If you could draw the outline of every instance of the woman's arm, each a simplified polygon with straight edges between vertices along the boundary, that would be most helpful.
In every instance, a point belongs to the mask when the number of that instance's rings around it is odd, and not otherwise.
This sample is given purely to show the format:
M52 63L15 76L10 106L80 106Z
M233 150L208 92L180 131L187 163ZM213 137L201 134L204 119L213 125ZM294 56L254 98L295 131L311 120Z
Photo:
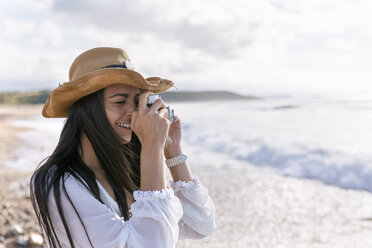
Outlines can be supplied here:
M170 126L170 127L166 141L165 145L164 154L166 159L168 159L178 155L182 154L181 141L182 131L180 119L176 116L174 117L174 121ZM186 161L183 163L178 165L171 168L170 169L171 174L174 181L191 181L193 180L191 171Z
M169 130L170 122L166 119L167 111L164 102L160 99L156 100L151 107L147 107L147 102L148 96L152 94L152 93L148 91L141 94L139 98L138 111L132 112L131 123L131 128L137 135L141 143L141 181L140 189L144 191L149 190L163 190L166 186L166 182L164 158L164 151L165 141Z
M164 156L162 150L164 148L158 145L144 144L141 149L141 168L140 166L141 171L140 176L141 174L141 182L140 189L144 191L151 190L163 190L166 186L166 178L165 171Z
M215 208L213 202L209 196L208 191L200 182L197 178L193 178L192 174L187 162L183 163L170 168L170 170L173 180L171 181L171 185L176 195L180 200L182 205L184 214L182 218L179 222L180 232L180 239L189 238L196 239L205 237L211 234L215 227ZM179 119L177 116L172 124L171 124L164 152L166 158L168 159L178 155L182 154L181 143L181 124Z
M185 181L185 182L194 180L193 179L192 174L187 162L185 162L170 168L170 172L174 181ZM169 147L165 150L164 155L165 153L165 158L168 159L174 157L178 155L183 154L182 149L180 144L177 146L173 147ZM180 122L178 118L177 118L176 122ZM177 123L172 123L172 125L177 125Z
M195 177L193 181L187 181L189 182L181 181L171 181L170 183L175 195L176 195L181 202L184 214L179 222L180 233L179 238L184 239L188 238L191 239L198 239L203 238L212 234L216 226L215 221L215 207L213 202L209 196L207 188L201 184L198 177Z

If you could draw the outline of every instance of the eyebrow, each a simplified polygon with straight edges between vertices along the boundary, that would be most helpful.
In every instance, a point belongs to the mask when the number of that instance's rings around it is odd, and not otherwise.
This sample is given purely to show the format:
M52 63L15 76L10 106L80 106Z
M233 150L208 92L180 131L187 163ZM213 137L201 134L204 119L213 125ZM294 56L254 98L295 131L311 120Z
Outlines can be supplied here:
M129 96L129 94L123 93L117 93L113 95L108 98L112 98L117 96L120 96L128 98ZM140 93L138 93L134 96L136 97L140 95Z
M122 93L118 93L116 94L115 94L109 97L110 98L117 97L115 96L120 96L128 98L129 96L129 94Z

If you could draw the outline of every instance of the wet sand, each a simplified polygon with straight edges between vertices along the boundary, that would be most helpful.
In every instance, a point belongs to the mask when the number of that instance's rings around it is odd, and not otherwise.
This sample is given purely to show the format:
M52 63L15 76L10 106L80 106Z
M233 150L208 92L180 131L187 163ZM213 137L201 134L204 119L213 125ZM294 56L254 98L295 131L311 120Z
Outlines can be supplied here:
M241 248L345 248L355 247L362 248L372 247L372 194L364 191L348 190L324 184L314 180L280 176L269 169L260 168L241 161L231 159L223 154L199 152L191 146L184 148L192 155L189 160L193 173L199 175L200 179L207 187L211 196L215 203L217 212L216 221L218 226L213 235L201 240L188 240L180 241L177 248L211 248L220 248L224 247Z
M28 182L31 173L23 172L4 166L4 162L10 159L14 159L14 155L13 150L23 144L17 134L27 130L27 128L14 127L11 123L12 121L26 118L41 114L41 106L0 106L0 192L0 247L14 247L16 243L20 247L31 247L28 241L31 236L36 237L40 232L31 204L28 191ZM33 245L32 247L42 247Z

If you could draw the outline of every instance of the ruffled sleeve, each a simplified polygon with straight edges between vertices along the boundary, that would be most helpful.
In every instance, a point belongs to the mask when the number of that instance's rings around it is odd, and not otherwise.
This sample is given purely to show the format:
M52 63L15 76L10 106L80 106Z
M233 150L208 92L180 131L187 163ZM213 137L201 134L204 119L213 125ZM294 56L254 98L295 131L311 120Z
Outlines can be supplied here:
M179 181L175 182L171 180L170 184L175 194L181 202L183 210L183 216L179 222L180 234L179 239L197 239L205 237L210 235L214 230L216 226L215 221L215 207L213 202L209 196L207 188L201 184L199 178L195 177L193 181L186 182L184 181Z
M97 200L84 185L71 176L65 180L66 194L61 188L61 200L62 208L74 242L76 247L137 247L175 247L179 234L179 230L178 223L183 214L182 207L178 198L174 196L173 190L169 189L164 189L161 191L135 191L134 194L135 201L131 206L132 217L126 222L105 205ZM70 247L67 235L56 207L53 192L49 197L49 207L54 227L58 237L62 243L62 247Z

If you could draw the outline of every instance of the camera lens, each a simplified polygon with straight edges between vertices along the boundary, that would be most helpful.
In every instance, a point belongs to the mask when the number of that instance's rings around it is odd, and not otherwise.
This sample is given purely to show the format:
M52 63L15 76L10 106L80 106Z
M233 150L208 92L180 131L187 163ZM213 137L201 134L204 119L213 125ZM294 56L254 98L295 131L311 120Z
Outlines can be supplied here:
M174 109L171 109L168 105L167 110L168 108L168 120L172 123L174 120Z

